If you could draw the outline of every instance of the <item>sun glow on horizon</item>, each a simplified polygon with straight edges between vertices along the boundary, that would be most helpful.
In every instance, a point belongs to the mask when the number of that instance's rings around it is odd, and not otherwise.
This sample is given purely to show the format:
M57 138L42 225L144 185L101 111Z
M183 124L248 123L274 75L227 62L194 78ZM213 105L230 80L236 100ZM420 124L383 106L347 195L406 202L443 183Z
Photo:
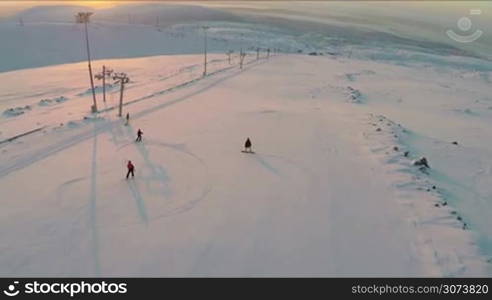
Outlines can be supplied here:
M123 3L120 1L113 1L110 0L106 1L71 1L71 3L73 3L77 5L86 6L92 7L97 9L102 8L109 8L117 5Z
M12 1L8 0L6 1L0 1L0 7L11 7L9 8L17 7L21 8L38 6L43 5L71 5L86 6L96 8L107 8L115 6L122 3L121 1L108 0L104 1L98 0L91 0L85 1L81 0L77 1L78 0L70 1L55 1L47 0L45 1L41 0L35 1L37 0L31 1Z

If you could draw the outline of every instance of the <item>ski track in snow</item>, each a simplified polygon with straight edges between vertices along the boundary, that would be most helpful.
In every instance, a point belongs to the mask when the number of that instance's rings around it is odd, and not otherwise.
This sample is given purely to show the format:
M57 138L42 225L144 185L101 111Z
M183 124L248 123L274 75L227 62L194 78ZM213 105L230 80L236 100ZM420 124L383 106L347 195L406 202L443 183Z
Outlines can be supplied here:
M167 185L167 177L165 169L161 166L152 162L146 149L146 145L154 145L161 146L183 153L196 159L206 170L207 166L199 157L177 145L151 141L151 142L140 143L130 142L118 147L117 151L127 146L134 145L139 151L146 164L146 168L151 169L151 176L144 178L148 190L152 181L158 182L161 186L161 190L154 191L161 194L165 198L169 193ZM167 217L177 214L183 213L191 209L208 195L212 189L210 182L203 186L200 194L176 206L172 206L164 213L149 217L145 203L145 199L140 191L138 182L129 178L129 190L134 199L142 222L146 225L151 220ZM116 142L118 136L128 140L132 141L136 135L136 131L130 126L122 126L120 121L118 120L106 125L94 126L93 138L95 142L94 151L96 151L96 147L97 135L108 129L111 133L113 142ZM179 102L185 100L192 95L200 93L233 76L223 78L202 89L178 99L152 108L149 110L134 114L132 119L136 119L157 110ZM91 224L93 224L93 231L94 247L97 248L97 232L95 204L97 191L95 187L96 177L95 170L91 182ZM60 148L56 148L56 152L51 152L53 154L64 149L63 144L67 147L72 147L90 137L86 135L82 135L70 143L62 143ZM200 78L184 85L159 92L155 94L133 101L129 104L152 98L165 92L179 88L201 80ZM96 267L96 275L100 275L99 259L97 257L97 250L94 250L95 263ZM230 70L230 67L208 74L210 76ZM38 160L32 160L27 164L23 164L17 167L24 168ZM39 156L39 160L41 160L51 155ZM96 158L94 158L93 169L96 170ZM107 113L111 108L103 110L103 113ZM245 65L244 70L248 69L249 63ZM42 149L40 152L49 152ZM126 133L121 133L126 129ZM252 67L259 63L249 66ZM237 75L242 72L236 72Z
M95 276L100 276L101 274L100 252L98 227L97 220L97 174L98 176L97 163L98 137L97 133L94 133L93 140L92 164L91 171L90 194L90 206L90 219L92 238L93 249L92 252L93 252ZM95 132L98 124L94 124L94 130Z
M74 146L81 142L105 131L112 130L117 124L121 122L119 119L114 121L105 121L108 123L103 126L99 126L94 130L87 130L79 134L74 135L59 143L54 145L51 145L39 151L6 166L0 166L0 178L12 172L23 168L29 165L52 155L67 148ZM192 96L203 92L222 82L242 73L240 72L236 72L232 75L222 77L211 84L191 93L173 100L168 101L162 104L154 106L148 109L138 112L133 115L132 119L137 119L155 111L180 102L185 101ZM163 94L169 92L188 86L193 83L200 81L204 79L199 78L190 82L168 89L163 90L153 94L134 100L125 103L125 106L141 101L150 99ZM208 75L208 77L230 70L232 67L222 70L220 70ZM105 113L116 108L117 107L108 107L101 111L101 113ZM249 66L253 67L259 64L258 63ZM244 67L245 72L248 68L248 67Z

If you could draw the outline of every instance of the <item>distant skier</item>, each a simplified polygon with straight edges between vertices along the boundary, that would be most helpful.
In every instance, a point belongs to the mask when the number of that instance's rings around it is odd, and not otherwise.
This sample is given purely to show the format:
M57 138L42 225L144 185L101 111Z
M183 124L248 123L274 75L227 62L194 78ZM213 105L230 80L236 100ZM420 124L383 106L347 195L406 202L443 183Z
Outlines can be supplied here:
M143 132L139 129L138 128L136 142L141 142L142 140L142 136Z
M134 172L135 168L131 161L128 161L127 167L128 171L126 177L126 179L128 179L130 174L131 174L133 179L134 176Z
M128 112L126 115L126 124L124 125L128 125L129 124L129 120L130 116Z
M250 137L248 137L245 143L244 148L245 146L245 151L243 152L246 152L253 153L252 148L252 144L249 138Z

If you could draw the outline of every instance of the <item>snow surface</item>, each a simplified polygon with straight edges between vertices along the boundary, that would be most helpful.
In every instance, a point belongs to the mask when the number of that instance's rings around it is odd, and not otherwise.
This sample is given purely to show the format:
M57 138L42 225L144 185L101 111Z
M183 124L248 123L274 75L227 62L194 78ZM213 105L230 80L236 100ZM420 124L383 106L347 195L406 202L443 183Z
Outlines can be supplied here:
M446 207L435 207L439 194L422 190L435 181L441 191L451 193L442 177L445 171L438 163L439 155L427 153L432 169L429 176L412 166L399 167L397 158L386 159L384 149L398 142L387 138L386 119L380 126L385 130L377 131L370 122L381 122L370 115L372 77L385 76L388 64L297 55L284 55L256 61L252 57L243 72L236 66L167 93L159 93L124 107L132 116L128 127L110 110L84 120L81 114L62 127L50 122L85 108L86 117L90 98L72 99L87 78L69 79L64 88L73 90L61 108L47 107L45 121L35 116L35 109L14 119L1 128L15 128L27 114L47 127L42 131L2 145L2 161L0 167L0 187L2 192L0 269L3 275L192 276L474 276L487 274L487 264L476 243L476 231L491 229L477 225L481 219L464 219L473 230L465 229L452 212L463 204L448 198ZM163 57L117 61L131 74L135 66L134 87L128 89L128 100L166 86L155 79L168 72L165 67L157 74L150 66L168 66L175 60L177 70L183 61L191 65L202 57ZM47 88L62 68L75 74L80 64L42 68ZM348 84L356 86L369 104L352 102L345 89ZM124 180L126 160L132 160L136 166L136 179ZM256 155L244 154L239 151L246 137L251 137ZM139 127L145 132L142 144L133 142ZM360 72L360 77L341 76L350 64L352 72ZM402 139L401 144L420 138L414 133ZM448 111L449 116L456 119L456 112ZM21 70L10 74L35 72ZM460 143L471 144L461 136ZM168 79L178 85L179 79ZM412 156L419 153L412 148Z
M131 82L126 86L123 113L131 113L129 126L117 115L119 85L109 86L106 104L102 100L101 81L96 81L99 113L91 114L92 95L88 89L88 75L80 40L81 28L63 21L41 20L28 22L29 16L52 17L41 9L28 12L24 26L9 22L0 24L0 36L13 42L0 49L0 194L0 276L491 276L492 234L492 197L491 62L476 55L466 56L452 47L371 33L385 41L384 45L345 45L312 32L313 23L302 33L273 26L287 21L276 20L268 26L219 14L228 20L212 20L162 26L99 21L91 25L96 73L105 65L129 75ZM324 55L283 54L257 60L251 45L282 47L290 52L315 51ZM211 25L208 76L203 77L202 35L200 25ZM136 167L136 178L125 180L126 161L132 160ZM239 70L238 48L249 49L244 70ZM254 154L240 153L246 137L252 138ZM421 168L412 162L426 156L431 168ZM143 130L143 143L134 143L138 128ZM317 18L308 4L303 19L310 13L310 22ZM341 30L337 34L352 33L353 43L360 32ZM234 50L230 64L224 52ZM261 11L269 16L280 11ZM296 17L288 14L292 27Z

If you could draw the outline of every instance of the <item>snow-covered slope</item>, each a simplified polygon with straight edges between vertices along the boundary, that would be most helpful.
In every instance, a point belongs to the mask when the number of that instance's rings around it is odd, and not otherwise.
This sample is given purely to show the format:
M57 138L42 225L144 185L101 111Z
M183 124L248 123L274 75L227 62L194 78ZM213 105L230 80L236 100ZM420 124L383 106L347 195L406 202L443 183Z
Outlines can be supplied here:
M303 2L287 7L281 3L208 3L209 8L180 5L118 6L97 12L90 27L94 71L99 73L104 65L131 77L125 88L123 113L131 116L127 127L117 115L119 86L109 80L106 103L102 101L101 81L96 81L99 113L90 114L91 99L82 28L66 18L81 7L32 8L0 24L0 57L0 271L2 276L107 276L214 275L239 276L491 276L492 245L492 187L492 100L491 96L492 62L483 58L490 46L486 35L477 45L477 51L439 38L431 39L453 15L449 14L429 20L429 11L412 21L413 9L383 18L378 10L350 10L350 3L326 12L321 9L333 5ZM203 78L203 25L208 25L208 75ZM251 137L256 154L240 153L246 137ZM125 180L127 160L136 164L136 178ZM238 67L240 47L248 51L243 71ZM281 48L284 53L266 59L266 48ZM134 143L138 128L144 131L143 143ZM430 166L414 165L424 157ZM429 32L410 32L430 26ZM257 61L256 46L263 48ZM225 53L233 49L230 62Z
M197 54L203 52L203 26L208 26L208 52L224 54L229 51L237 51L241 48L265 48L302 49L306 46L296 40L295 35L274 25L247 21L236 15L222 11L199 6L187 5L165 5L149 4L145 5L124 5L94 12L89 29L92 59L140 57L164 54ZM6 41L0 48L0 72L29 68L83 61L87 59L84 26L73 22L76 11L94 11L93 9L76 6L38 6L21 12L0 23L0 39Z
M188 4L160 4L122 5L104 9L87 8L78 6L39 6L24 10L0 22L0 40L5 41L0 48L0 72L28 68L82 61L86 60L83 26L74 24L74 14L78 11L94 11L89 28L93 59L138 57L168 54L197 54L203 51L203 25L209 26L209 52L224 53L241 48L280 48L284 52L350 53L362 58L391 61L399 64L407 62L442 63L442 56L459 56L489 57L492 44L487 34L471 45L454 42L444 33L447 29L455 27L454 14L434 14L432 10L425 12L425 6L413 14L418 21L411 20L411 13L394 4L379 10L358 8L349 3L311 3L307 2L249 3L244 8L240 2L220 5L216 3ZM475 24L484 30L492 29L489 19L480 18ZM475 67L481 68L481 64L476 62ZM481 8L487 13L486 8L476 4Z
M208 52L225 54L229 49L238 52L241 47L246 48L256 47L269 48L280 47L288 49L297 45L301 46L292 36L275 29L265 29L263 25L222 22L206 22L204 23L176 24L172 26L163 28L146 25L107 23L94 23L89 26L91 49L93 59L153 56L161 54L197 54L203 52L203 32L202 25L207 25L211 27L208 33ZM87 59L84 31L83 25L68 23L43 23L20 25L13 23L0 23L0 37L8 42L0 48L0 72L12 70L83 61Z
M242 275L321 276L472 276L489 274L486 253L476 245L477 237L488 237L490 227L480 225L481 217L461 208L469 199L447 197L453 192L441 179L445 173L448 179L456 175L434 162L440 159L432 153L410 147L410 156L405 158L403 149L430 132L411 123L399 140L391 140L398 127L388 119L369 113L382 106L377 99L392 101L390 94L378 98L370 83L385 78L389 65L338 58L284 55L256 61L253 55L242 72L237 65L165 93L158 92L171 83L180 84L182 78L169 76L170 68L192 70L194 61L201 61L200 56L150 58L112 62L125 68L135 81L133 88L129 88L127 101L144 98L124 107L132 119L127 127L116 115L116 110L107 110L94 117L87 113L90 100L80 89L86 81L84 77L62 80L65 88L71 90L70 98L82 92L81 98L33 109L16 117L4 116L4 128L13 128L27 119L39 119L43 130L1 145L0 186L2 192L0 269L3 275L160 276ZM62 68L67 74L77 73L80 64L42 68L46 88ZM422 72L444 84L455 83L457 77L442 78L428 70L414 70L397 79L408 84ZM411 165L411 159L420 155L428 156L432 168L423 172ZM124 180L126 160L132 160L136 166L136 178ZM245 154L240 151L246 137L251 137L256 154ZM138 128L144 131L144 142L135 144L134 139ZM392 118L398 116L389 110L377 109ZM68 119L62 124L52 124L64 115ZM189 77L200 78L199 73L188 72ZM483 203L483 215L491 207ZM26 76L33 71L17 71ZM448 116L453 119L457 112L451 111ZM161 76L170 78L158 82Z

